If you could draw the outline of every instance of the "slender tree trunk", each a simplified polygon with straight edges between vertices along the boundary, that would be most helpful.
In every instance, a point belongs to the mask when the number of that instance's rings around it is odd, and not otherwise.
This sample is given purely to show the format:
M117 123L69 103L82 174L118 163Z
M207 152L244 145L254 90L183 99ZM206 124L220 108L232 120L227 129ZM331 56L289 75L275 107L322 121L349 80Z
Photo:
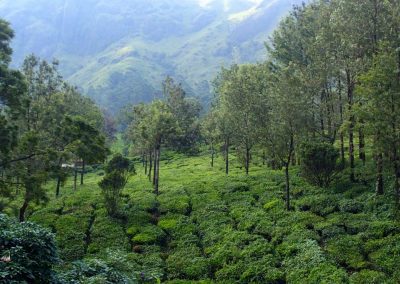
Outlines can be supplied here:
M342 87L340 75L338 75L338 85L339 99L340 103L339 104L340 122L341 126L343 123L343 110L342 91ZM344 168L345 166L345 152L344 139L344 135L342 131L340 131L340 149L341 167Z
M353 112L352 114L353 102L353 94L354 88L351 76L349 71L347 69L346 73L347 81L348 103L348 109L350 117L349 118L349 149L350 171L350 180L351 182L355 182L355 169L354 148L354 136L355 118Z
M56 193L56 195L57 199L58 198L60 194L61 179L60 177L57 177Z
M154 151L154 160L153 165L154 163L153 168L153 187L155 184L156 175L157 169L157 150L155 146Z
M289 165L287 162L285 165L285 180L286 198L286 208L289 212L290 208L290 187L289 170Z
M332 118L332 114L331 101L329 88L326 85L325 88L325 96L326 110L327 128L328 135L329 139L332 139L333 135Z
M344 168L345 166L345 151L344 140L344 136L342 132L340 132L340 151L341 167Z
M383 195L384 191L383 174L383 156L382 152L381 152L376 155L376 194L379 195Z
M148 156L149 155L145 154L145 175L147 175L148 167Z
M227 176L229 173L229 138L226 138L225 143L225 170Z
M291 135L290 140L289 149L289 153L287 159L287 160L285 163L285 179L286 197L286 208L289 212L290 208L290 183L289 168L291 161L293 151L294 147L294 139L293 135Z
M320 130L323 136L325 133L324 116L324 112L323 105L322 105L324 101L324 91L322 91L320 97L320 101L321 103L319 113L320 111Z
M157 165L155 173L155 181L154 190L156 195L160 194L159 193L159 168L161 147L160 142L159 142L156 148L156 163Z
M245 165L246 175L250 174L249 173L250 159L250 150L248 146L246 146L246 158Z
M60 176L58 174L57 178L56 193L56 197L59 197L60 192L61 180ZM62 163L62 158L60 158L59 161L58 166L61 167Z
M86 161L82 160L82 166L81 177L80 184L83 185L84 183L85 166L85 162Z
M296 166L296 153L297 152L293 151L291 159L291 162L292 166Z
M265 150L263 150L262 159L262 165L264 166L265 165L266 157Z
M365 149L365 137L363 131L363 127L360 127L359 132L359 158L363 163L364 166L366 162ZM363 121L360 121L361 126L363 123Z
M25 213L27 209L29 204L27 200L25 199L23 204L19 211L19 220L20 222L24 222L25 220Z
M148 176L150 182L152 178L152 174L153 160L153 153L151 150L149 153L149 167Z
M74 191L76 191L77 187L77 178L78 172L75 164L74 171Z
M211 143L211 167L214 167L214 153L215 155L213 143Z

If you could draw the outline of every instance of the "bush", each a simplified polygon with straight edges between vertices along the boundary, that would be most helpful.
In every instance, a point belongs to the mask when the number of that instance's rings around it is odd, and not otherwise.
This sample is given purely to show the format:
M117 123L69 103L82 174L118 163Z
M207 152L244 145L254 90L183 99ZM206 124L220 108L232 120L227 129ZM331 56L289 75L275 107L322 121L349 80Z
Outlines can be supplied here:
M295 202L300 211L310 211L316 214L321 216L325 216L339 210L338 209L338 203L339 197L334 195L318 194L319 195L306 196Z
M110 160L106 166L106 174L103 178L99 183L99 185L102 190L107 211L110 216L116 216L117 213L121 195L121 193L127 182L131 174L135 174L135 170L133 166L128 159L123 157L119 153Z
M339 264L355 269L365 268L368 264L364 258L363 247L363 241L357 236L342 235L344 236L339 236L329 241L327 244L326 250Z
M228 183L226 186L226 190L228 193L239 192L246 192L250 190L250 188L248 184L244 182L231 182L233 183Z
M177 189L170 189L167 191L165 191L157 197L160 204L159 209L161 213L168 213L166 212L184 214L188 213L189 209L190 198L189 198L184 190L184 189L179 188Z
M383 273L378 271L370 270L361 270L361 271L353 273L350 277L350 283L353 284L364 284L362 283L376 284L387 283L387 276Z
M312 269L309 275L308 275L306 283L310 283L321 284L319 283L332 284L336 283L339 284L344 283L348 283L348 278L347 274L345 270L341 268L337 268L335 265L328 263L324 263L319 265ZM367 282L362 282L365 283Z
M345 283L346 274L344 270L338 269L331 263L327 259L321 248L319 247L317 242L312 240L307 240L300 243L293 243L294 254L287 255L284 262L284 266L287 273L287 283Z
M81 261L74 262L69 270L61 275L62 280L66 283L137 283L138 279L143 280L143 278L151 283L155 283L160 276L161 275L149 275L142 273L142 268L140 264L138 264L136 260L131 257L134 254L128 254L117 250L115 251L108 251L104 258L101 259L97 258L92 258Z
M0 263L0 283L54 283L56 275L52 268L59 261L53 234L36 224L28 222L22 223L18 223L5 215L0 214L0 258L4 259Z
M311 184L323 187L327 187L331 182L335 172L336 168L336 162L340 153L334 147L334 146L328 143L318 142L310 142L302 145L301 150L301 170L303 175Z
M339 207L340 211L345 212L354 213L358 213L362 211L363 209L363 205L362 203L355 200L344 199L339 202Z
M160 242L164 239L166 235L162 229L156 226L152 225L141 228L140 232L132 238L132 241L137 244L152 244Z
M166 261L167 267L168 272L171 279L175 278L195 280L199 279L203 279L208 277L209 267L208 260L202 256L199 248L194 246L189 246L180 250L176 250L171 254L169 256Z
M127 250L129 247L128 239L121 225L114 220L102 216L98 216L95 220L92 227L90 239L91 241L88 247L88 253L93 254L104 252L109 248L117 248L121 250Z
M284 272L276 267L277 263L273 255L264 255L258 260L251 260L251 265L246 265L243 273L241 274L240 279L245 283L284 283L285 277Z
M373 251L369 254L369 258L372 263L383 271L389 274L393 274L397 272L398 273L399 266L400 260L400 235L395 235L393 236L389 236L385 238L373 241L369 241L366 245L368 251ZM395 277L399 277L399 274ZM400 279L395 279L399 281Z

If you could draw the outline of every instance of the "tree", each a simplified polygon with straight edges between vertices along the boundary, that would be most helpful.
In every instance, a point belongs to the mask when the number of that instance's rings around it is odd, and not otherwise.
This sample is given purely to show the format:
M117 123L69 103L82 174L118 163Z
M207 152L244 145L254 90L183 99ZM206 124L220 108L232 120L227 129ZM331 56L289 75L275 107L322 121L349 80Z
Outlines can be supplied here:
M153 170L153 184L155 194L159 195L159 175L160 169L161 147L164 145L169 146L176 150L186 152L194 146L198 139L199 135L199 127L197 119L199 111L199 108L193 106L190 101L186 101L184 92L180 85L175 84L171 78L167 77L166 81L163 84L164 94L165 100L156 100L147 105L139 105L134 107L129 128L128 127L129 136L139 151L148 153L150 160L149 179Z
M106 175L103 178L99 183L99 185L102 190L103 198L104 196L105 205L109 215L114 217L117 216L120 198L121 192L123 190L129 179L135 172L134 166L130 163L129 159L123 157L119 154L113 157L107 164L105 168Z
M398 151L400 144L398 113L400 109L400 100L398 93L400 89L399 80L399 69L400 56L397 51L387 44L382 44L379 53L374 56L373 65L360 79L360 84L357 89L357 93L360 97L358 108L361 117L364 119L367 133L373 136L373 147L377 170L376 171L376 194L383 194L383 153L391 153L390 158L392 164L395 180L394 189L397 202L400 195L400 164Z
M55 272L53 268L59 261L54 235L46 229L30 222L18 223L5 215L0 214L0 245L1 249L0 254L0 282L5 283L54 283L57 281Z
M20 157L15 160L12 156L12 151L17 146L18 138L18 123L15 122L23 115L24 111L23 106L25 101L26 85L23 76L20 72L10 69L9 64L11 60L12 50L10 46L14 34L8 22L0 19L0 171L3 172L15 161L25 157ZM6 184L10 185L11 182L4 173L0 178L0 191L7 188Z
M168 145L178 151L186 153L194 153L197 151L196 146L200 136L200 132L199 117L201 109L201 106L199 102L193 98L187 98L185 92L180 84L176 83L171 77L167 76L162 84L163 90L163 95L165 99L165 102L174 118L176 125L175 131L168 136Z
M211 160L210 164L212 168L214 165L214 159L216 151L216 146L219 140L220 135L218 131L217 124L217 116L215 112L216 111L211 110L203 120L201 126L201 130L202 136L206 142L207 145L209 145L211 154Z
M305 141L301 148L301 170L303 175L310 183L321 187L325 187L329 186L336 171L337 167L337 161L339 154L332 144L325 142Z
M228 70L222 70L220 80L217 86L218 102L220 109L224 111L225 119L229 123L232 130L232 137L236 146L239 150L240 155L244 157L244 163L246 174L248 174L250 165L251 153L252 148L256 144L263 118L268 112L268 106L265 99L266 98L263 94L265 87L263 83L265 76L264 72L265 68L261 65L244 65L240 66L234 65Z
M311 102L306 93L304 93L302 86L302 77L294 64L290 64L287 66L275 66L270 77L272 86L267 93L272 106L269 124L267 130L267 134L265 142L270 154L277 160L280 161L285 170L285 182L286 204L286 209L290 211L290 179L289 170L296 145L300 144L312 126Z
M80 184L83 186L85 169L85 165L99 162L103 162L106 158L109 151L106 147L105 142L105 137L96 129L92 126L88 124L82 119L77 118L73 121L74 125L73 133L71 133L71 137L75 139L74 143L75 145L74 154L82 160L81 179Z

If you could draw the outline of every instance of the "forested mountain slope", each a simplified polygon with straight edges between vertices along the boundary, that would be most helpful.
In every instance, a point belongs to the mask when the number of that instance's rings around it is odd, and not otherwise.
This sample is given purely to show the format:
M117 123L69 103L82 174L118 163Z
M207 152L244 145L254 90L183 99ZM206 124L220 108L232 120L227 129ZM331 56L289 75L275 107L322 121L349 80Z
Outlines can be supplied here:
M400 284L400 52L400 2L392 0L315 0L306 5L296 6L272 33L266 59L258 63L234 64L220 70L213 80L214 95L211 107L202 112L201 102L186 94L194 91L186 84L180 84L180 77L165 76L160 82L163 96L150 102L130 105L120 113L118 131L113 126L112 120L93 101L67 82L58 71L59 63L28 56L19 70L11 66L13 31L8 21L0 20L0 283L136 283L141 284L218 283L262 283L279 284L290 283ZM267 2L224 2L220 9L229 21L237 23L230 40L244 43L259 32L255 23L250 30L240 24L256 17ZM186 26L166 26L176 34L168 37L149 22L141 27L154 45L195 33L189 10ZM200 1L196 7L211 9L222 2ZM88 56L84 51L94 47L76 51L75 58ZM80 2L75 21L81 21L79 13L86 6ZM134 52L120 45L120 56ZM105 57L105 66L115 66L112 61ZM164 16L176 15L178 7ZM165 5L159 11L166 11L172 7ZM220 37L207 40L216 44ZM82 72L78 77L89 82Z
M188 93L203 97L203 102L207 102L210 96L210 82L222 65L227 66L234 62L254 62L265 58L264 43L283 15L291 9L293 4L301 4L301 0L244 0L236 1L154 0L106 1L89 0L85 1L75 0L36 1L32 0L13 1L3 0L0 4L0 16L11 22L17 36L13 42L14 54L14 65L19 66L26 55L33 53L46 59L55 57L61 61L61 72L71 83L75 84L102 106L112 111L116 111L127 103L134 104L142 101L146 102L160 95L161 81L167 74L184 83Z

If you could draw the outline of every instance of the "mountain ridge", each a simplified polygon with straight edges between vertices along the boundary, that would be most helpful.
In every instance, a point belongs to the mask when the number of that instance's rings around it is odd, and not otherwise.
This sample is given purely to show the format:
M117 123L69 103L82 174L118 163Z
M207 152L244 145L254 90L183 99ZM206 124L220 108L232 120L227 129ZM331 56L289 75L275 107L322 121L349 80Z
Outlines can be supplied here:
M23 0L19 1L5 0L0 4L0 16L9 21L17 33L13 45L15 51L14 65L19 66L25 56L33 52L39 56L48 59L55 57L60 60L61 71L64 76L103 107L114 113L128 103L147 102L160 95L162 79L167 75L173 76L185 86L189 94L199 96L204 104L210 101L210 82L221 67L236 63L254 62L262 60L265 56L264 43L281 18L296 4L300 4L301 0L282 0L198 1L134 0L128 1L116 0L111 2L103 0L95 1L62 0L48 1Z

